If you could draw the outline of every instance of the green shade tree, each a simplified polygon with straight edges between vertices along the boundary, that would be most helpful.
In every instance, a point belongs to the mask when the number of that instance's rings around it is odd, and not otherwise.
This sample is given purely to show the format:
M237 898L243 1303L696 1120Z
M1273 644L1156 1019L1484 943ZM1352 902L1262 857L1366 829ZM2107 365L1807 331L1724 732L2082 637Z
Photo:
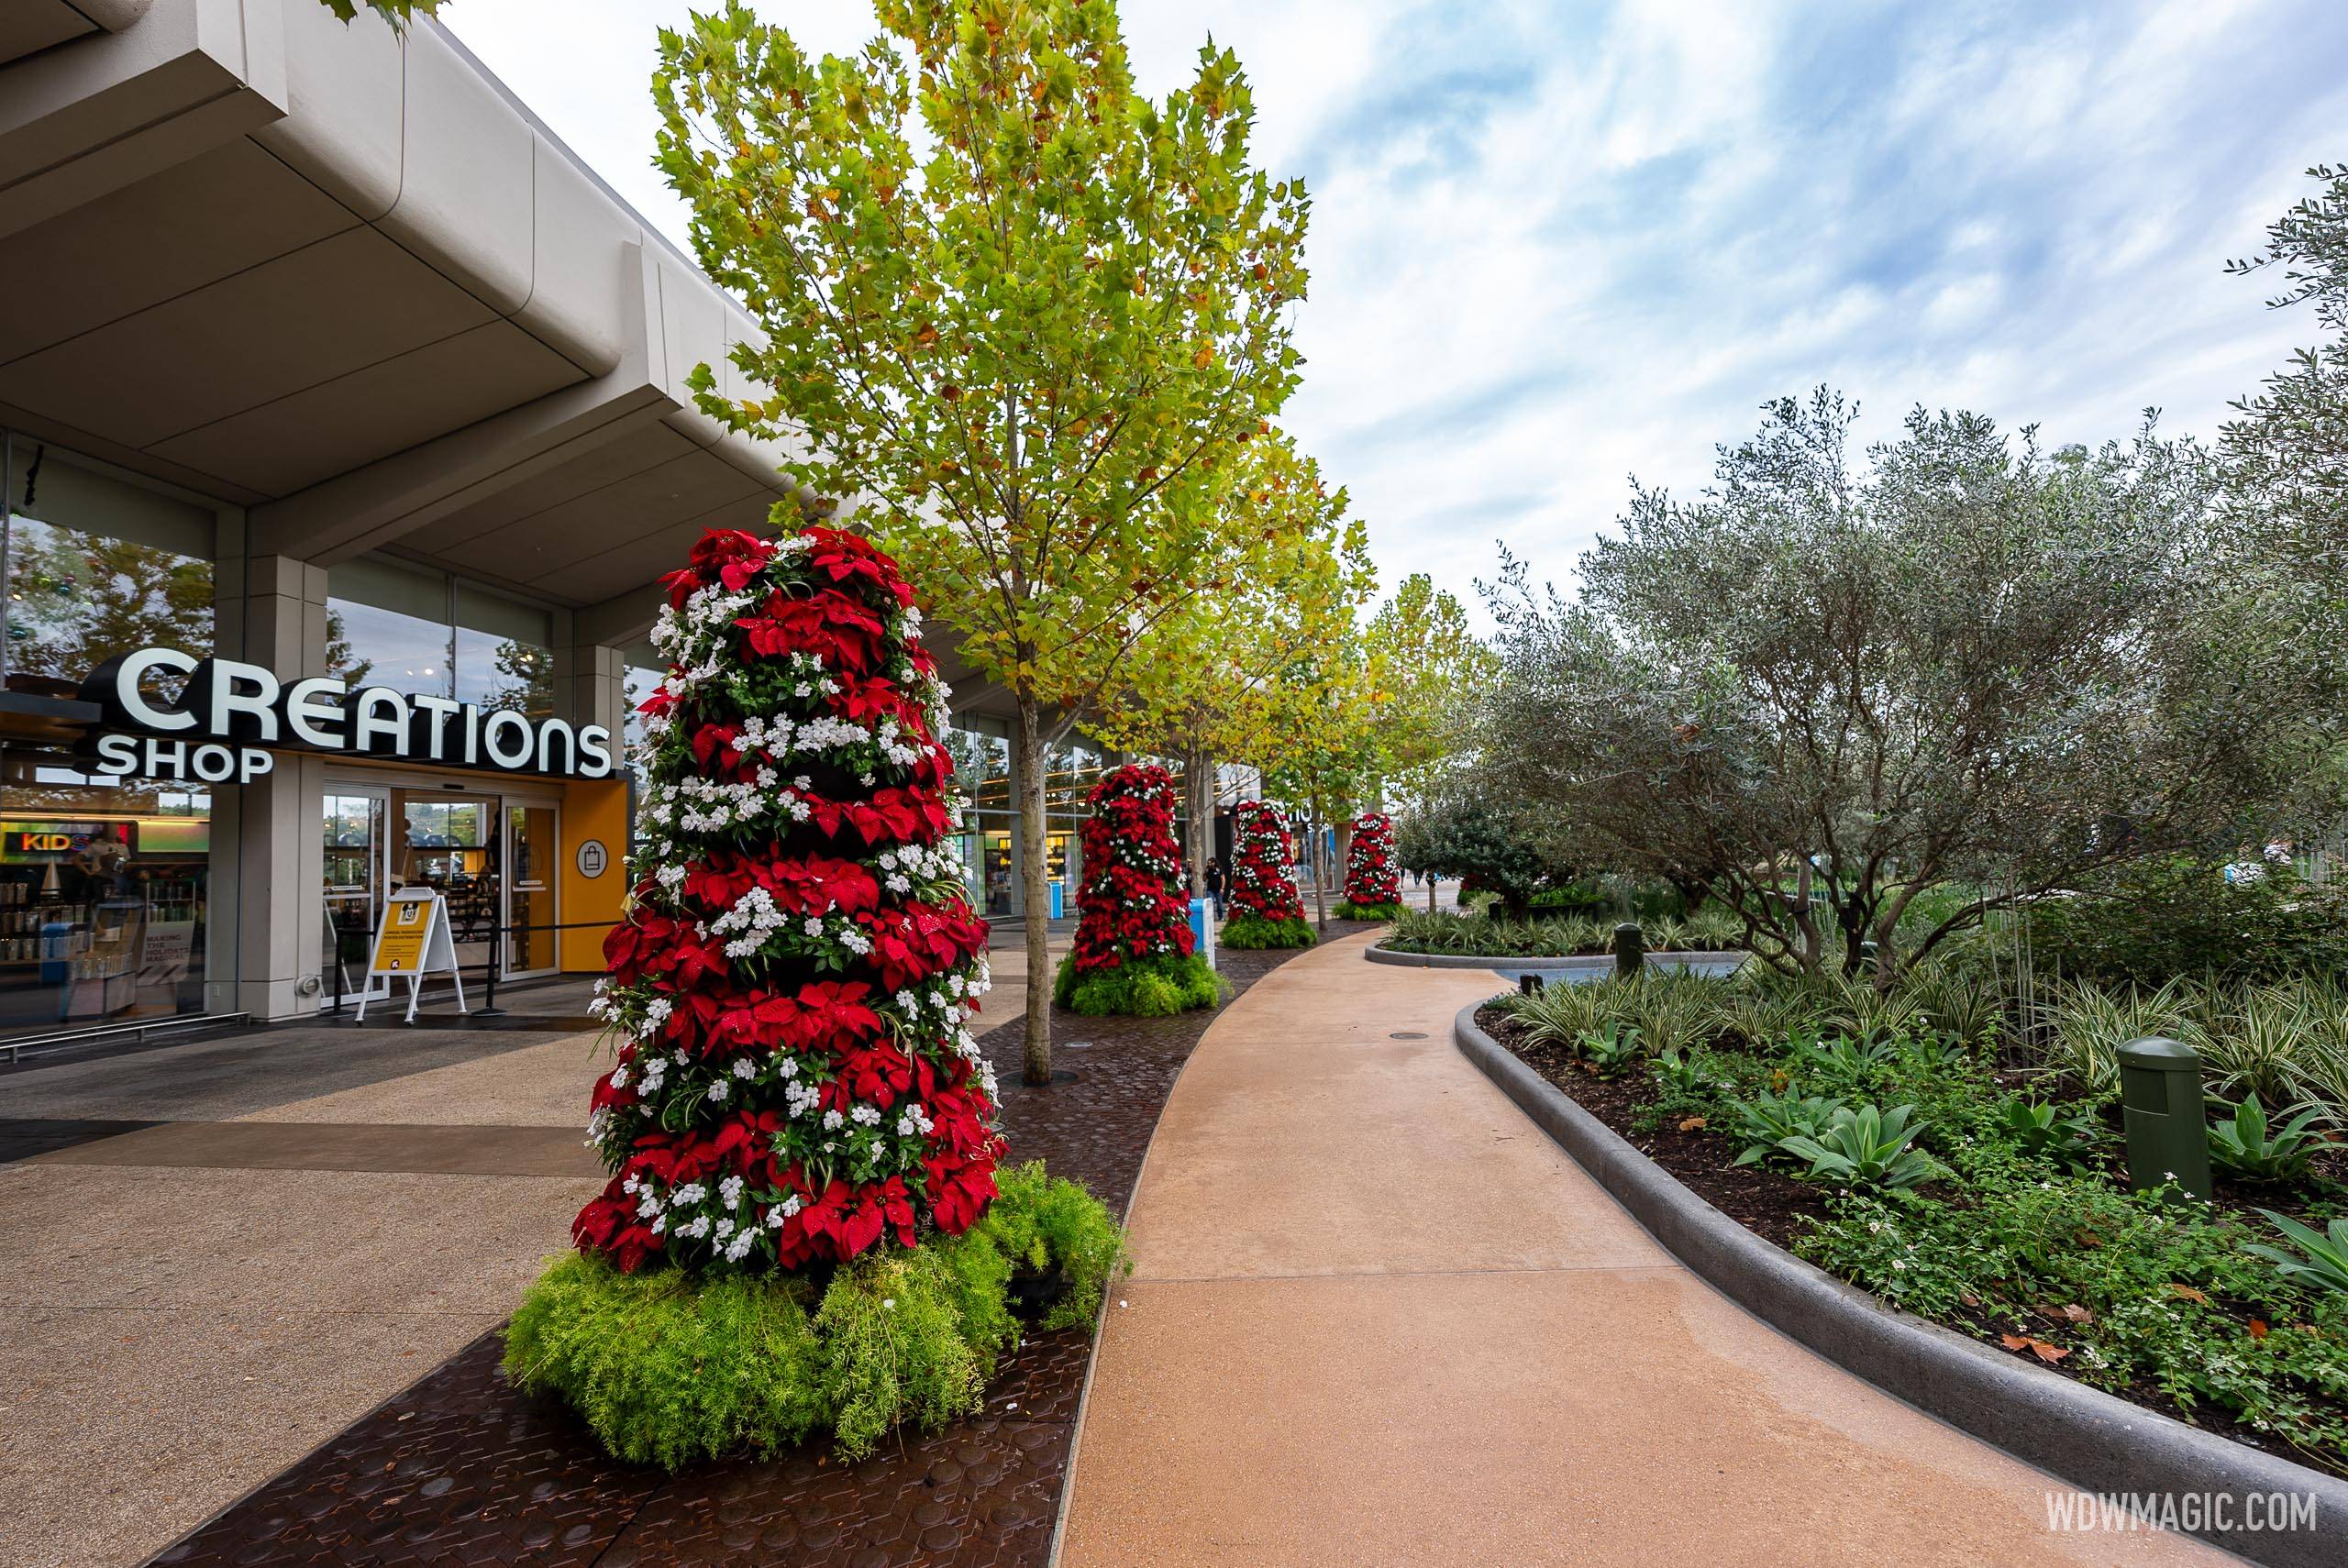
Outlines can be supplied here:
M1532 897L1545 886L1572 881L1574 873L1515 804L1497 798L1469 778L1453 779L1414 805L1399 820L1395 832L1396 857L1404 869L1460 879L1463 892L1486 891L1494 894L1505 917L1521 920L1530 917Z
M1296 734L1301 707L1328 694L1316 671L1324 650L1347 636L1376 580L1361 521L1348 515L1346 491L1328 488L1313 460L1277 436L1248 444L1231 470L1226 503L1244 525L1228 530L1208 588L1152 627L1135 648L1124 684L1102 693L1085 727L1109 745L1180 760L1191 833L1186 864L1191 895L1204 896L1217 761L1264 764Z
M1233 513L1220 504L1223 469L1241 444L1261 435L1298 379L1289 318L1306 284L1301 252L1308 208L1301 183L1272 181L1248 162L1253 102L1236 57L1207 44L1191 82L1157 101L1135 92L1114 6L1106 0L880 0L881 37L856 56L814 59L738 2L660 34L659 165L692 208L692 240L709 273L745 302L763 330L731 351L749 390L725 398L708 366L692 377L700 406L735 429L804 443L788 471L819 495L854 499L856 521L904 561L927 606L959 636L961 655L1015 704L1029 967L1024 1077L1049 1081L1049 995L1041 760L1090 703L1122 683L1140 639L1208 586Z
M1405 579L1370 622L1366 639L1386 701L1379 717L1378 736L1386 784L1409 801L1432 800L1472 752L1472 722L1498 670L1492 650L1474 633L1465 606L1450 592L1436 589L1428 574L1415 573Z

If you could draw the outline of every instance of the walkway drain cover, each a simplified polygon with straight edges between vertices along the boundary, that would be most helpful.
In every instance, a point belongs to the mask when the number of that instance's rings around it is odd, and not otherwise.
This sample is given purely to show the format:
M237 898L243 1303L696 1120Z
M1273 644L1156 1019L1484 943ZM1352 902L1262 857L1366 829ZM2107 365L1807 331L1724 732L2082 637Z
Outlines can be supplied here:
M1421 1032L1401 1031L1392 1032L1389 1037L1397 1040L1423 1040L1430 1037L1427 1033Z
M1063 1042L1060 1048L1070 1050L1080 1050L1091 1048L1093 1043L1090 1041L1079 1040Z

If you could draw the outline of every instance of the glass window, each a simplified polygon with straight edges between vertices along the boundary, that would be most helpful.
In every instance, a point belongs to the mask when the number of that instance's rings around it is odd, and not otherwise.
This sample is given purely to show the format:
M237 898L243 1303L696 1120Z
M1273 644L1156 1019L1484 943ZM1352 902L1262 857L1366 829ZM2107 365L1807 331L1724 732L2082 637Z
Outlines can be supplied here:
M214 841L210 791L201 784L97 777L38 716L0 715L0 1036L205 1011L208 982L218 982L225 1007L235 978L233 944L216 955L208 943L216 849L225 889L233 890L234 843ZM0 580L6 583L0 655L10 691L70 696L98 663L142 646L165 646L202 657L215 652L214 513L193 502L145 489L41 443L0 431Z
M89 671L112 656L153 645L208 655L214 643L213 513L143 490L73 462L52 448L18 438L13 442L6 539L7 593L5 663L8 690L71 696Z
M455 662L457 699L486 708L511 709L537 717L549 716L553 709L553 668L551 616L548 612L458 583L455 593Z
M444 576L378 558L360 558L335 565L329 571L327 671L354 687L381 686L409 695L453 696L454 635L450 622L449 583Z
M941 741L954 765L957 778L965 794L968 808L973 812L995 813L1013 811L1009 772L1009 744L1007 738L958 726L949 726Z
M1053 748L1047 756L1046 783L1046 811L1050 816L1078 816L1085 812L1087 798L1104 770L1105 759L1100 750L1078 742Z
M632 763L645 740L643 716L637 710L666 677L666 667L651 657L648 647L631 647L623 651L624 736Z

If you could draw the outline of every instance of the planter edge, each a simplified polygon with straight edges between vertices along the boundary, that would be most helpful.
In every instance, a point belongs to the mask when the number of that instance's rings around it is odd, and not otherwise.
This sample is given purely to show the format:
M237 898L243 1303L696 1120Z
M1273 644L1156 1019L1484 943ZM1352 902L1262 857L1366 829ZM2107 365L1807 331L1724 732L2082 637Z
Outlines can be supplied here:
M1497 1042L1475 1021L1480 1003L1463 1008L1454 1023L1456 1046L1673 1255L1724 1295L1776 1329L1884 1391L2082 1490L2094 1493L2313 1493L2317 1499L2316 1528L2303 1531L2198 1530L2197 1537L2269 1568L2334 1568L2348 1547L2348 1482L2243 1445L2059 1375L2033 1368L1956 1332L1890 1308L1759 1237L1700 1198Z

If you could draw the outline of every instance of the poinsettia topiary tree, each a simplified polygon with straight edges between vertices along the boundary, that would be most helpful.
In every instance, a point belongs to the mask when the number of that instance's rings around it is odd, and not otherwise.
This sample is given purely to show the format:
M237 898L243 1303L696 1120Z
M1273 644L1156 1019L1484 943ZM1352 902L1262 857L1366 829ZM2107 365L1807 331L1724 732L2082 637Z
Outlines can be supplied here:
M1080 1013L1164 1016L1217 1002L1221 990L1211 966L1196 952L1181 884L1181 855L1172 831L1175 795L1171 776L1162 766L1141 764L1120 767L1103 776L1088 796L1089 817L1082 833L1082 878L1079 892L1080 920L1073 948L1056 975L1056 1000Z
M1302 947L1315 941L1292 875L1293 853L1289 834L1276 810L1262 801L1241 801L1235 810L1233 865L1228 880L1229 916L1221 933L1224 945L1235 948Z
M594 1005L618 1034L617 1065L594 1086L589 1137L613 1176L573 1222L578 1251L535 1286L509 1336L509 1367L581 1404L616 1452L673 1463L745 1444L770 1446L827 1427L853 1452L909 1411L936 1421L969 1408L1013 1325L1003 1304L1003 1240L1033 1223L990 1220L1003 1141L994 1128L994 1075L969 1027L987 986L987 926L969 908L960 857L947 841L962 812L943 747L946 690L923 646L914 596L893 562L855 534L814 526L777 539L710 532L675 574L653 640L671 667L644 708L648 740L630 907L604 945L609 970ZM645 1335L703 1339L679 1314L707 1329L700 1378L746 1395L742 1408L686 1399Z
M608 937L604 1005L626 1036L615 1069L596 1088L594 1138L615 1176L576 1221L575 1240L630 1272L658 1254L692 1264L768 1268L845 1261L878 1245L914 1246L923 1229L966 1231L991 1198L997 1153L991 1074L968 1028L985 982L986 925L969 910L959 857L940 840L960 819L942 747L944 690L918 637L919 614L895 566L856 535L816 527L771 544L744 533L711 533L668 582L670 602L653 636L676 667L645 707L654 748L637 819L645 845L630 914Z
M1345 898L1335 912L1342 918L1367 920L1392 920L1401 915L1399 867L1395 852L1394 819L1383 812L1366 812L1355 820L1346 857Z

